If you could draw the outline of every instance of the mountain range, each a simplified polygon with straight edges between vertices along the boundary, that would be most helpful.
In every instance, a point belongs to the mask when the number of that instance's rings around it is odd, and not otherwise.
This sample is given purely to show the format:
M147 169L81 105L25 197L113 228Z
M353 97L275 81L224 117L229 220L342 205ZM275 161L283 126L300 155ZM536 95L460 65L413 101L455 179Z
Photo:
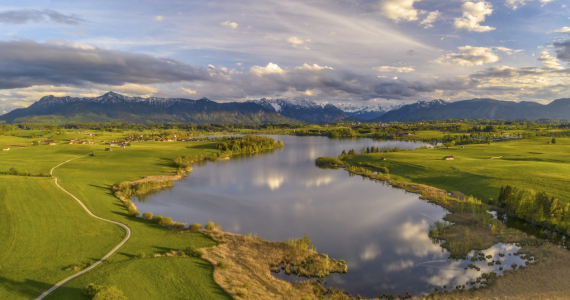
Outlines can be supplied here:
M407 105L395 110L389 112L370 121L379 122L385 122L396 121L400 122L428 120L457 119L475 119L530 120L535 120L548 118L553 119L570 119L570 98L564 98L555 100L546 105L534 102L520 102L502 101L491 99L476 99L453 102L448 102L441 100L436 100L428 102L422 101Z
M76 122L119 122L142 123L193 123L197 124L212 123L251 124L276 123L327 123L341 120L348 117L342 110L330 104L322 105L301 98L264 100L255 101L220 103L204 98L197 100L178 98L152 98L131 97L111 92L98 97L56 97L52 95L43 97L38 101L26 108L17 109L0 116L0 121L20 123L25 122L63 123Z
M17 109L0 116L0 121L16 123L28 122L45 123L94 122L163 123L192 123L196 124L217 123L248 124L281 123L329 123L339 121L384 122L399 121L397 122L450 119L498 119L511 120L520 119L535 120L547 118L554 119L570 119L570 98L554 100L546 106L535 102L513 102L490 99L476 99L452 102L447 102L442 100L422 101L406 105L395 103L387 103L364 106L353 106L349 104L333 105L329 103L317 103L301 98L262 99L255 101L221 103L204 98L195 100L180 98L132 97L109 92L99 97L64 97L46 96L26 108Z

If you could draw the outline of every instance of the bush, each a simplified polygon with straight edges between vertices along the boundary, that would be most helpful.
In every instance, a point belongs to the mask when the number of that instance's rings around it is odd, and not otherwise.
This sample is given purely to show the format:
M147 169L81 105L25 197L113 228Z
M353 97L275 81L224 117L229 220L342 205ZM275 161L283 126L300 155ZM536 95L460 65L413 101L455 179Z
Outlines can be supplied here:
M202 225L200 224L193 224L189 226L189 230L192 231L197 231L201 229L202 229Z
M175 223L172 225L175 230L182 230L184 228L185 224L176 222L177 223Z
M152 222L156 223L160 223L162 221L163 217L161 216L155 216L152 218Z
M343 165L344 163L340 160L338 158L328 157L320 157L316 159L316 164L320 166L332 166Z
M146 220L151 220L153 216L154 215L150 212L147 212L143 214L143 218L148 219Z
M89 298L95 300L127 300L123 293L114 286L101 286L93 284L89 284L86 288L84 294Z
M217 264L217 265L220 269L225 270L229 268L229 265L226 263L222 261L219 261Z
M164 226L168 226L172 225L173 221L171 218L167 217L160 220L159 224Z
M138 217L140 214L140 212L136 210L130 210L129 215L132 217Z
M215 225L214 222L210 221L206 224L206 229L209 230L213 230L215 229Z
M195 249L194 247L190 246L185 251L186 255L193 257L202 258L203 253Z
M243 292L236 292L236 296L244 298L242 297L245 297L245 293Z
M140 253L136 256L139 258L145 258L146 256L146 254L141 252L142 253Z

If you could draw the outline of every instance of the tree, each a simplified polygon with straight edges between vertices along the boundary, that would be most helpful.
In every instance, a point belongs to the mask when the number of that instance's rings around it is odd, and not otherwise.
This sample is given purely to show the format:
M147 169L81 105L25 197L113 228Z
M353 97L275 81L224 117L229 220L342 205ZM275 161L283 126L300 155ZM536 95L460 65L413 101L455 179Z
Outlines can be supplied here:
M147 212L143 214L143 218L148 219L146 220L151 220L153 215L151 212Z
M563 215L563 211L562 207L561 207L558 199L556 196L552 196L550 200L549 214L548 218L556 220L560 220Z
M552 139L551 143L554 144L556 144L556 138L552 138Z

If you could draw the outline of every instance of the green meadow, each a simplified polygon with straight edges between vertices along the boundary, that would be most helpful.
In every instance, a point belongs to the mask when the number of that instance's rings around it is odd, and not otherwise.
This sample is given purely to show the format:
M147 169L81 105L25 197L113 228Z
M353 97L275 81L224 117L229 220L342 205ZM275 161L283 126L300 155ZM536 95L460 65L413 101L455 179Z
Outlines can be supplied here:
M397 152L366 154L350 156L344 160L349 163L366 162L371 162L388 168L392 178L398 181L425 184L450 191L459 191L467 195L471 195L485 201L491 198L497 200L501 186L509 184L520 188L544 191L559 197L562 202L570 202L570 187L567 183L570 178L570 138L558 138L556 144L546 144L553 138L549 137L535 137L527 139L504 141L487 144L478 144L458 145L447 148L425 149ZM454 160L442 160L446 156L453 156ZM383 156L387 160L379 160Z
M63 286L51 299L81 299L82 289L89 283L104 285L114 283L129 299L158 299L154 293L161 292L169 299L178 299L167 295L183 286L191 286L195 283L205 288L187 289L186 298L197 299L227 299L225 292L215 284L212 278L213 267L205 261L187 258L161 257L149 259L135 258L142 253L147 257L158 254L182 250L190 246L198 248L214 246L215 242L201 233L177 233L159 225L137 218L129 217L119 200L114 197L111 188L115 183L155 175L172 175L171 160L180 155L192 155L217 152L214 142L138 142L125 149L114 147L112 151L105 151L106 145L80 145L30 146L27 138L0 135L0 145L11 147L9 151L0 151L0 171L4 172L12 168L33 173L48 172L54 166L69 159L82 156L54 170L61 186L76 196L96 215L126 224L132 230L132 235L125 245L109 258L105 264ZM75 200L57 188L51 177L1 176L0 197L0 237L4 242L0 244L0 299L33 299L57 282L75 273L85 266L101 258L123 239L125 232L121 227L89 217ZM163 275L171 281L155 280ZM146 297L141 296L143 291L151 291ZM83 156L92 151L96 152L94 156ZM78 269L69 268L75 265Z

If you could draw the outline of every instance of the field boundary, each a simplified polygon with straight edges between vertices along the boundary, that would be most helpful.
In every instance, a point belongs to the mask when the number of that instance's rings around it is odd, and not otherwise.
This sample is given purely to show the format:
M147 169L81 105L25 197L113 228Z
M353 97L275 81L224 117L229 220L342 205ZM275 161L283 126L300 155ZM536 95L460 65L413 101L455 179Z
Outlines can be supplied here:
M66 190L59 185L57 177L53 176L53 170L64 164L73 160L81 158L90 154L78 157L68 160L57 165L50 170L50 175L55 179L55 183L57 187L69 195L79 203L89 215L97 219L107 222L115 224L122 227L127 233L126 237L114 248L106 255L98 261L84 270L65 279L61 281L56 284L51 288L35 299L40 300L44 298L61 286L75 278L80 276L85 273L91 270L106 260L110 256L116 252L131 236L131 231L128 226L122 223L106 219L99 217L94 214L86 207L82 201Z

